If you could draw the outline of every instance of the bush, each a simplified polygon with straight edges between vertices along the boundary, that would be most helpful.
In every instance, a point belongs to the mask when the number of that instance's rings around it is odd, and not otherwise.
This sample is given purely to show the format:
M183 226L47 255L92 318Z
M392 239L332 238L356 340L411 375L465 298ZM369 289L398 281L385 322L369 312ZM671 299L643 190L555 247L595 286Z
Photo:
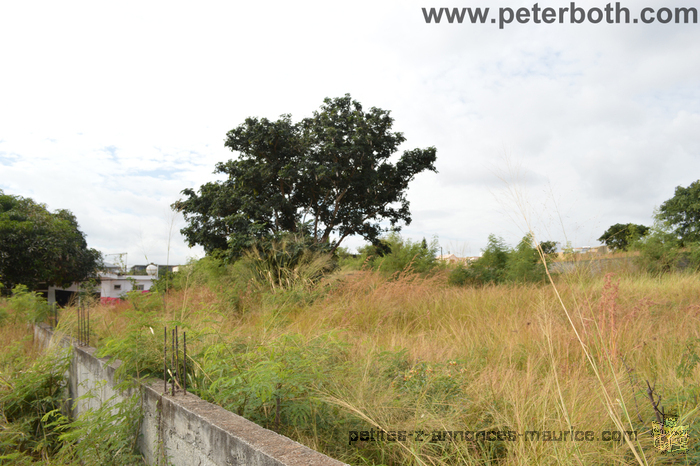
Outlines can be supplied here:
M367 263L370 268L388 274L394 274L409 270L418 273L428 273L438 265L437 256L439 246L436 237L429 244L424 240L420 242L413 242L408 239L403 239L398 232L393 232L381 240L381 244L366 246L360 249L362 263Z
M62 443L61 449L57 457L62 464L86 464L118 466L127 466L145 463L137 448L141 415L140 398L138 393L134 393L131 397L126 397L120 402L116 402L116 395L105 401L97 408L89 408L78 417L67 425L63 424L65 432L60 435L59 439ZM59 419L59 423L69 421L59 412L50 413ZM96 398L96 394L91 391L80 398ZM99 384L95 390L100 391Z
M336 412L319 398L319 391L332 385L335 377L342 373L349 357L344 344L336 340L334 334L330 333L306 342L300 335L287 335L259 346L241 342L231 345L221 344L208 347L201 358L202 370L212 376L214 382L204 383L194 390L201 396L264 427L285 433L291 431L311 433L319 431L335 431L339 420Z
M127 379L128 375L139 377L153 376L159 378L163 378L163 328L166 323L163 313L162 295L155 293L143 293L136 291L128 293L128 300L134 308L125 311L127 326L122 336L114 336L111 331L108 336L100 341L100 346L96 354L97 357L108 357L113 360L118 359L122 361L116 373L119 379Z
M327 244L319 244L310 235L285 232L270 240L261 240L254 246L243 254L239 262L248 272L249 277L257 283L273 290L278 289L288 289L312 286L336 267Z
M32 323L36 323L43 322L48 317L50 308L45 299L35 292L30 292L25 285L16 285L12 290L12 295L7 301L11 314L13 323L20 321L26 321Z
M506 277L506 271L510 250L502 238L496 236L492 234L489 236L486 248L482 250L482 256L475 262L467 266L461 265L451 272L448 278L448 282L455 285L471 285L476 286L491 283L502 283Z
M545 269L531 235L527 234L521 241L515 249L511 250L505 243L503 239L492 234L488 238L487 246L482 252L481 258L469 265L460 265L451 272L448 278L448 283L460 286L468 285L479 286L491 283L495 284L506 283L530 283L543 282L546 276Z
M509 253L507 261L505 274L507 281L517 283L530 283L543 282L546 277L544 265L542 264L539 253L530 234L527 234L521 241L515 249Z
M32 366L25 370L17 372L11 380L6 380L8 391L3 391L0 398L3 416L9 425L3 426L4 431L0 443L0 463L10 459L17 461L26 455L44 457L54 455L60 448L59 436L68 421L62 422L59 413L64 401L66 382L64 377L70 361L69 354L66 350L41 357L34 362Z
M657 274L683 270L697 270L700 266L700 243L688 242L683 246L679 238L662 225L657 223L647 235L634 243L631 248L640 252L637 261L641 267L650 273Z

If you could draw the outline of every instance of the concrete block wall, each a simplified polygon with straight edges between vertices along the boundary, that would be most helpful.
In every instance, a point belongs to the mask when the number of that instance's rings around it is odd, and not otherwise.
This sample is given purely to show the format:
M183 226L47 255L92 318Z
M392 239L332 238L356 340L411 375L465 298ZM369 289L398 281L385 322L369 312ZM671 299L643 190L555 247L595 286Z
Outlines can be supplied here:
M143 418L139 442L141 451L147 464L169 464L175 466L340 466L344 464L269 430L189 393L185 396L181 391L172 396L163 393L163 381L152 380L139 386L143 411ZM75 417L90 407L95 408L115 395L117 403L133 393L122 394L115 390L116 383L114 375L121 362L109 364L107 360L94 357L95 349L88 347L73 347L73 357L69 373L69 397L74 400L92 389L96 396L73 404L73 413ZM70 341L66 338L58 338L60 342L55 342L52 328L42 324L34 327L35 340L45 347L57 343L69 347Z

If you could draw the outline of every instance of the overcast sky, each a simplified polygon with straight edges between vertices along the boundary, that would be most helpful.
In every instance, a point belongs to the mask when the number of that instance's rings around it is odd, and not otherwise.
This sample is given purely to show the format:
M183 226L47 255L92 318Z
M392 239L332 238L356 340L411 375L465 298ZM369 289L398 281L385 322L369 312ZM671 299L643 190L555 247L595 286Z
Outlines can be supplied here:
M368 109L373 106L392 111L394 130L403 132L407 140L401 150L436 146L438 173L419 174L408 189L413 223L403 229L403 236L416 240L437 236L444 249L460 255L478 255L492 232L514 246L524 234L527 217L540 240L571 241L574 246L591 246L612 223L652 223L653 208L673 196L675 186L686 186L700 177L700 25L668 23L589 24L534 24L453 23L427 24L421 8L446 6L445 1L315 1L84 2L28 1L0 4L0 190L74 212L90 245L106 254L128 252L129 265L148 262L165 263L169 244L171 265L203 254L201 248L188 248L179 232L185 222L168 208L184 190L215 180L214 164L236 156L223 146L225 134L251 116L274 119L288 112L296 122L319 108L324 98L350 94ZM498 18L498 7L531 8L534 2L467 1L449 6L491 8L489 18ZM696 2L622 2L636 19L643 7L685 7ZM570 2L552 0L538 4L541 8L567 6ZM577 8L606 7L604 2L578 1ZM352 248L364 244L359 238L345 241Z

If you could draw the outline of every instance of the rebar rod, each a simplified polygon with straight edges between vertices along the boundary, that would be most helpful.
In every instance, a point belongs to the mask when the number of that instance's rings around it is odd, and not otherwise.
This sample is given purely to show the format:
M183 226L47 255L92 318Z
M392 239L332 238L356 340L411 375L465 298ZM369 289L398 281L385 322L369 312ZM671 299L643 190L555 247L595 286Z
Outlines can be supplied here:
M175 366L175 331L173 328L172 332L171 345L172 346L171 367ZM172 373L171 375L171 384L172 394L174 397L175 393L175 379Z
M164 387L164 394L167 394L167 326L164 326L164 355L163 359L164 363L164 371L163 375Z
M178 328L179 327L175 326L175 377L178 384L179 385L181 385L179 375L180 375L179 366L179 347Z
M183 383L184 393L186 396L187 392L187 365L186 360L187 362L186 341L186 332L183 332L183 364L184 368L183 377Z

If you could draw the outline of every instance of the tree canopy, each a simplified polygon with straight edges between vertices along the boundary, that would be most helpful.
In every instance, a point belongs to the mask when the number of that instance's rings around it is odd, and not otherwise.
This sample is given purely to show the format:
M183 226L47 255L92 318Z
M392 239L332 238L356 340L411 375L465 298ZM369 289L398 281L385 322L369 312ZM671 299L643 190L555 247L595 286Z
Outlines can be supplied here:
M50 285L67 286L74 282L83 280L96 270L101 261L101 254L94 249L89 249L74 215L69 210L59 210L50 214L45 205L35 203L32 199L9 195L0 190L0 280L6 294L14 285L22 284L34 290L41 283L46 283Z
M661 205L657 214L657 218L665 223L670 227L680 240L682 244L696 242L700 241L700 180L691 183L687 188L680 186L676 187L674 196L666 201Z
M626 251L630 245L648 233L650 228L646 226L632 223L622 224L617 223L608 228L598 240L603 243L612 250Z
M228 175L226 180L207 183L196 192L191 188L181 191L186 197L174 203L172 208L183 213L188 226L181 230L190 245L201 244L208 254L221 249L230 257L235 257L260 240L285 232L306 233L319 245L325 245L333 252L349 235L360 235L374 245L378 243L380 235L387 230L379 223L386 220L397 231L399 221L410 225L411 219L406 192L410 181L418 174L426 170L435 171L436 148L406 150L395 165L388 160L405 140L402 133L392 131L393 120L388 111L373 107L367 112L347 94L338 98L326 98L320 109L298 123L293 122L290 115L283 115L276 121L260 118L250 118L226 134L225 146L238 153L238 157L216 165L215 173Z
M554 241L551 240L547 241L541 241L539 244L543 254L547 255L551 255L556 253L557 247L557 243Z

